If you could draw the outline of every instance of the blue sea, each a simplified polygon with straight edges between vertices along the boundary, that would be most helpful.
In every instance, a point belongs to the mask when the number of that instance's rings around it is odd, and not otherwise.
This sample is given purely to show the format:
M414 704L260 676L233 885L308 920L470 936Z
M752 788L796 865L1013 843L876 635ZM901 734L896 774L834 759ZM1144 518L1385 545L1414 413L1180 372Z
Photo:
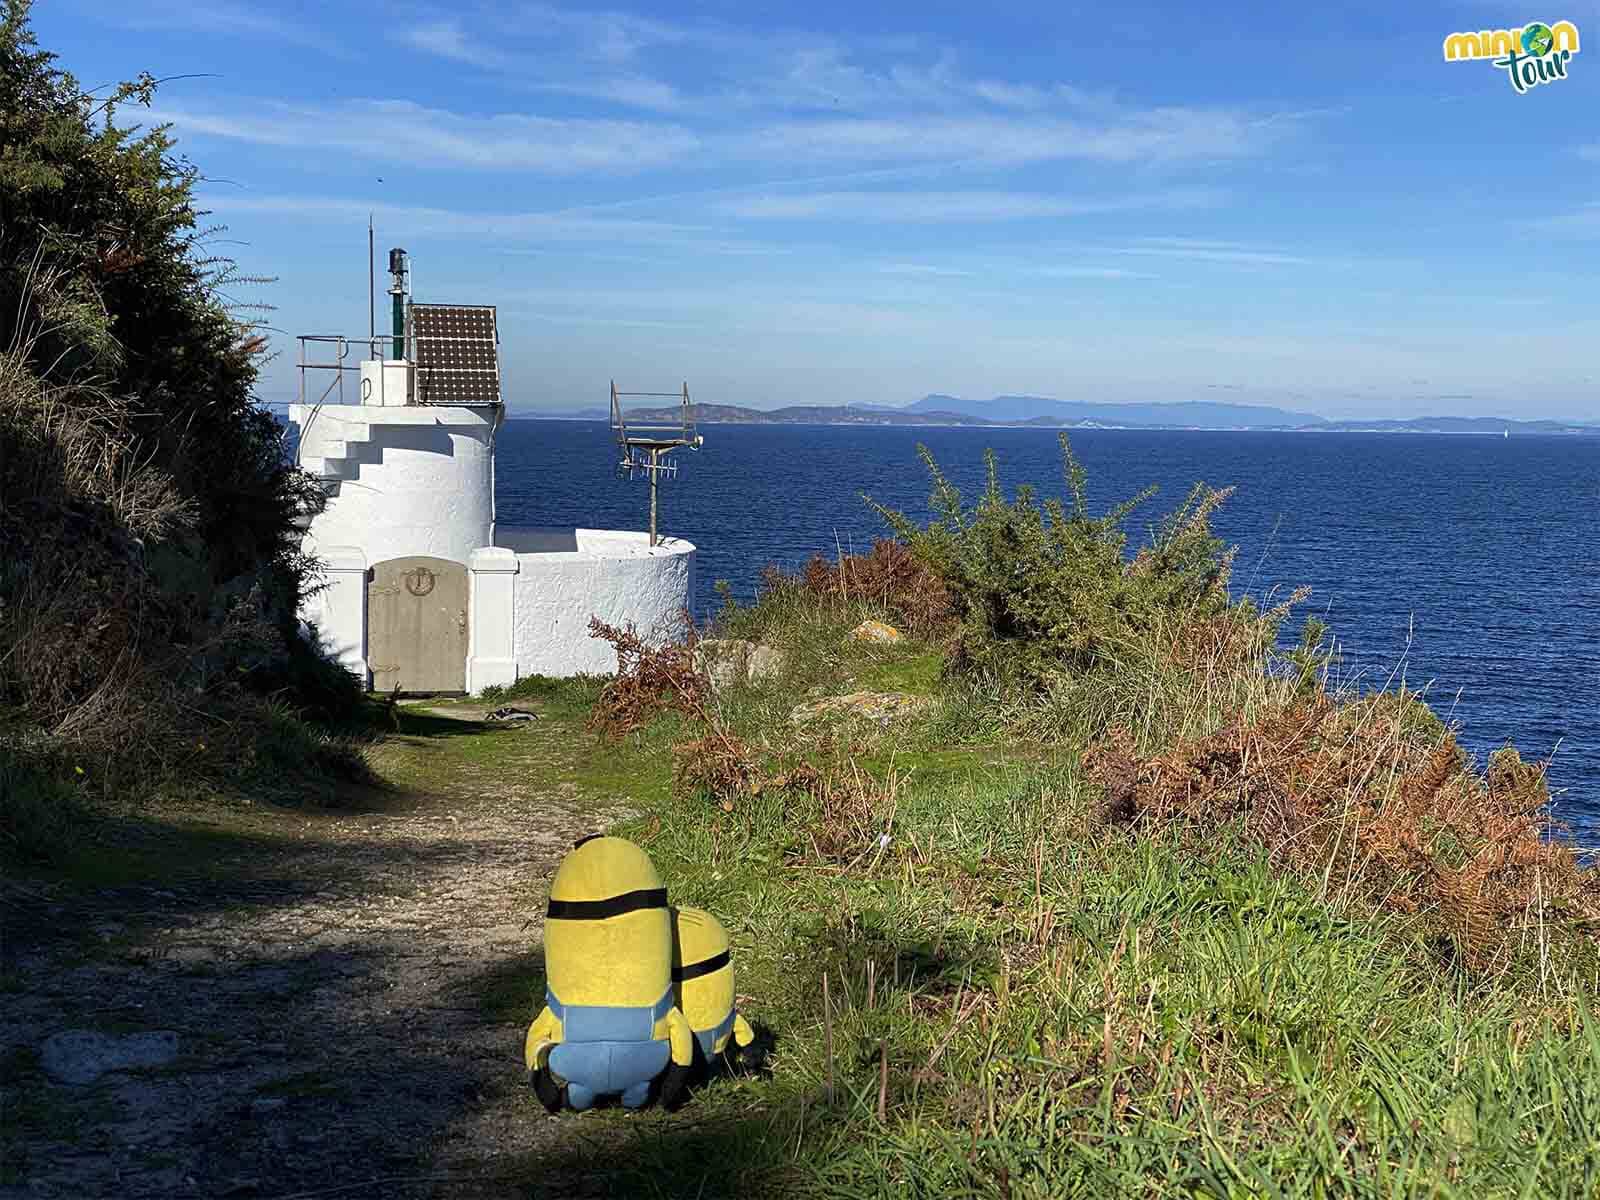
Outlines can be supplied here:
M1600 438L1095 430L1072 433L1074 451L1087 470L1091 507L1102 510L1155 482L1161 490L1128 523L1135 541L1198 480L1237 489L1213 522L1218 533L1238 546L1233 586L1271 605L1305 584L1313 595L1300 610L1328 621L1343 653L1342 675L1375 685L1401 680L1426 689L1436 710L1460 723L1464 743L1479 756L1510 741L1528 757L1553 757L1549 775L1559 811L1587 846L1600 842ZM753 597L764 564L795 566L816 551L864 550L885 530L861 494L918 517L928 514L929 480L915 449L925 443L950 479L970 495L983 485L983 450L994 449L1006 488L1029 482L1046 494L1063 494L1057 433L1049 430L819 426L706 425L703 450L678 453L679 475L662 486L662 529L697 544L697 602L702 615L715 609L714 582L726 579L739 598ZM512 420L501 430L497 456L498 519L504 523L644 529L648 518L648 486L615 478L610 430L599 422Z

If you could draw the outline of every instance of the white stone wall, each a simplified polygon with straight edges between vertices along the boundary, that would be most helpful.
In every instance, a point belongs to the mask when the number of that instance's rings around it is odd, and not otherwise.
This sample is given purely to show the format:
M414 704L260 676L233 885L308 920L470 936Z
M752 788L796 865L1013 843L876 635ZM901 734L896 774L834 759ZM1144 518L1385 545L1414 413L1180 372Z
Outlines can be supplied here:
M325 511L314 518L307 533L320 545L359 547L372 565L397 557L425 555L467 564L472 550L494 544L492 442L499 410L456 407L380 407L372 405L323 405L318 410L298 405L291 408L291 419L301 426L300 460L325 464L325 470L337 472L338 482Z
M467 692L475 694L490 686L505 686L513 683L519 678L514 644L515 630L514 625L516 577L521 567L516 554L509 550L490 547L474 550L469 563L469 644L466 677Z
M311 545L307 545L322 564L318 591L307 600L301 614L302 620L315 628L320 649L361 680L363 686L370 684L366 656L366 589L368 562L360 547Z
M607 643L589 637L588 624L592 615L619 627L631 622L648 638L677 638L682 634L681 614L693 606L695 546L681 539L666 539L652 549L644 532L514 528L498 530L497 547L514 554L518 569L512 578L512 642L518 678L536 674L561 677L584 673L610 673L616 669L615 653Z

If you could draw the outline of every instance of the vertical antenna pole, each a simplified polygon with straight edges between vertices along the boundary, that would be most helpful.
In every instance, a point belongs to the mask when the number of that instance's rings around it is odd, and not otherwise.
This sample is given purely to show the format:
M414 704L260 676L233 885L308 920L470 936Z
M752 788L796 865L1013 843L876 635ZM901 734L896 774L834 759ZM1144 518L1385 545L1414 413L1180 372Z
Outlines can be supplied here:
M369 211L369 354L373 352L375 345L375 259L373 217Z
M649 545L654 548L658 543L658 491L660 468L660 450L653 447L650 451L650 510Z

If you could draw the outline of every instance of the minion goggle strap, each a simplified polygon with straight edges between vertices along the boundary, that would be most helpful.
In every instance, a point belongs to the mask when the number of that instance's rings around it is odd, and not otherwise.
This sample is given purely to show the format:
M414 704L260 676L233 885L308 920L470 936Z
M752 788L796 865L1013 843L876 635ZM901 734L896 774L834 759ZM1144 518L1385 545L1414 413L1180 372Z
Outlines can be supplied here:
M603 920L635 911L650 909L665 909L668 905L666 888L641 889L598 900L565 900L550 898L547 910L547 919L572 920Z
M719 953L701 961L672 968L671 976L674 982L684 982L708 975L729 965L731 960L729 950L724 950Z

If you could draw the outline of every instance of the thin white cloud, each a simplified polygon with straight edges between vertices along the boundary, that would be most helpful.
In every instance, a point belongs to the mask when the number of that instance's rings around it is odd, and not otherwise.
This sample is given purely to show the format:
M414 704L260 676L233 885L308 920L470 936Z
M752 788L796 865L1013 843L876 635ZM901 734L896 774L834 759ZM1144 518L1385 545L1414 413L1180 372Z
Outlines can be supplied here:
M978 81L973 86L973 92L980 99L1002 107L1033 109L1041 107L1048 103L1048 94L1042 89L1029 85L1022 85L993 81Z
M880 273L895 275L938 277L969 277L974 273L966 270L929 264L905 263L888 263L875 268Z
M550 118L519 114L468 115L425 107L407 100L362 100L327 106L275 104L257 101L229 113L163 106L149 114L150 123L172 123L179 135L205 135L274 146L331 151L379 161L557 174L633 170L675 163L700 149L700 139L693 132L675 125L578 118Z
M670 112L692 107L679 89L663 81L645 76L616 76L601 79L568 81L545 81L534 84L537 90L597 100L624 107Z
M433 56L486 69L500 70L514 67L518 57L471 38L456 21L431 23L401 30L392 35L396 41Z
M514 18L481 18L471 30L455 18L400 35L411 48L497 73L510 85L695 121L693 128L716 162L746 160L827 163L903 163L953 161L1007 165L1067 160L1163 164L1231 159L1258 153L1290 135L1314 113L1257 114L1226 107L1138 106L1061 81L1041 84L963 74L954 51L916 42L857 39L847 44L819 34L743 30L712 23L666 23L614 12L584 13L540 7L520 9Z
M1057 278L1119 280L1128 279L1149 279L1155 276L1122 268L1075 266L1044 266L1027 269L1029 273L1044 277Z
M251 214L280 217L302 221L364 224L370 212L382 224L406 229L415 236L476 236L513 240L631 242L718 241L717 231L698 225L577 213L515 212L483 212L388 204L370 204L344 198L286 195L251 196L223 193L202 195L197 202L201 208L220 214ZM734 252L757 252L763 247L724 242Z
M855 114L933 110L954 111L989 108L1032 110L1069 107L1108 115L1118 107L1110 97L1060 82L1044 85L965 77L951 48L931 46L918 37L857 37L847 44L829 36L793 30L753 30L704 21L669 23L618 12L587 13L526 4L512 14L485 18L470 32L456 19L393 36L411 48L501 74L518 74L525 86L659 111L692 108L708 113L811 110ZM698 87L669 84L660 76L685 68Z
M520 4L496 29L499 34L535 32L541 38L563 37L590 56L606 62L627 62L646 49L679 46L691 41L707 44L717 41L719 30L708 24L694 26L675 24L620 11L585 11L537 3Z
M771 122L733 130L652 120L549 117L520 113L473 114L427 107L408 100L366 99L327 105L242 101L226 110L165 106L151 118L174 123L180 135L206 135L309 151L333 151L378 161L565 175L751 163L815 167L884 167L951 162L1000 167L1067 160L1168 165L1241 157L1262 150L1277 133L1236 114L1173 108L1154 109L1096 122L1045 117L911 115L898 117Z
M1273 139L1264 126L1234 113L1163 107L1100 121L1043 117L913 115L896 117L777 122L733 137L730 148L737 157L787 161L836 162L920 162L949 159L1002 167L1070 160L1149 165L1237 158L1260 151Z
M1179 237L1148 237L1118 249L1116 253L1243 265L1296 266L1329 265L1329 261L1299 254L1285 252L1276 248L1253 247L1241 243Z
M820 294L797 293L792 287L755 286L586 289L536 287L496 291L497 302L510 310L557 309L573 315L587 313L629 319L656 320L664 313L685 315L695 329L711 329L716 337L729 330L794 333L801 332L856 336L872 332L904 332L935 327L927 306L908 305L898 302L842 299L830 291Z
M703 328L703 322L692 320L677 321L653 319L619 318L614 313L602 312L587 314L575 313L568 309L518 309L503 309L504 316L516 315L540 322L586 326L600 326L608 329L619 328L660 329L679 331Z
M1235 241L1168 235L1146 235L1135 239L1140 245L1166 247L1176 249L1194 249L1215 250L1246 249L1250 248L1246 244Z
M562 56L553 72L547 46L531 52L469 33L456 18L394 32L391 39L417 52L513 78L507 80L539 91L582 97L624 107L664 112L684 106L684 98L675 86L636 72L621 73L639 46L665 38L668 27L632 22L615 14L597 24L576 14L562 14L553 29L580 30L595 40L587 57L603 64L603 69L574 75L566 72L569 65ZM550 13L540 10L536 19L546 22ZM642 31L655 29L654 37L645 37Z
M972 278L980 275L1002 278L1013 275L1027 275L1042 278L1116 280L1157 278L1150 274L1117 267L1073 265L1036 266L1012 262L989 262L981 271L976 268L961 268L929 264L901 263L882 264L874 269L879 273L902 276L938 278Z
M276 6L221 0L194 3L183 0L142 0L134 4L93 2L80 5L94 13L93 21L125 29L191 33L231 37L253 42L272 40L320 51L334 57L349 57L349 49L340 41L340 35L317 24L314 18L297 19L276 15Z
M722 201L717 208L730 215L750 219L795 220L817 219L880 222L978 222L1070 217L1145 209L1193 208L1216 203L1221 195L1212 189L1187 188L1161 193L1104 198L1078 198L1054 194L996 191L926 192L885 191L841 191L741 197Z
M1302 267L1345 271L1361 260L1290 252L1278 246L1171 235L1154 235L1123 241L1032 241L1026 258L1020 259L1006 249L972 247L970 254L960 260L963 266L987 277L1036 276L1041 277L1119 279L1157 278L1145 269L1162 267L1162 277L1174 282L1178 276L1161 265L1163 261L1180 264L1235 266L1246 269L1266 267Z

